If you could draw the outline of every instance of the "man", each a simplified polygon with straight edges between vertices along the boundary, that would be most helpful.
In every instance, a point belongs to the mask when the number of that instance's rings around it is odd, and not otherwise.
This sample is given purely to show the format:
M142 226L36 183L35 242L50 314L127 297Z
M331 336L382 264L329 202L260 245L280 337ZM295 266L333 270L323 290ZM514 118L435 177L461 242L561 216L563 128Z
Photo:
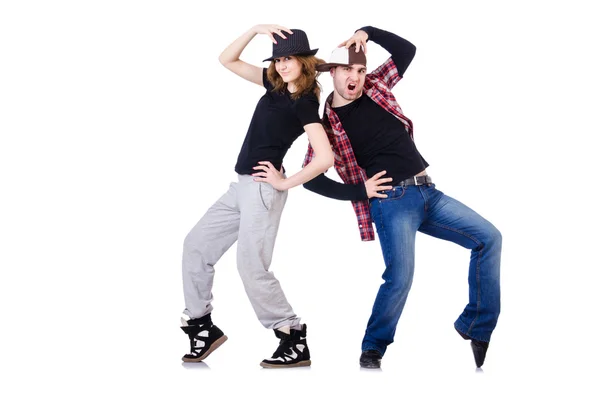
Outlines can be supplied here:
M318 67L318 71L329 71L334 83L334 90L325 103L324 125L336 156L334 165L344 184L329 179L322 174L304 185L307 189L334 199L351 200L357 217L361 238L365 241L374 240L372 221L376 226L385 262L384 281L377 294L362 343L361 368L378 368L388 345L392 343L398 321L406 301L413 280L415 236L417 231L458 244L471 250L469 273L469 302L454 324L456 331L465 339L470 340L477 368L483 364L492 332L496 325L500 310L500 274L501 234L494 226L468 207L438 191L426 171L428 164L414 145L412 123L404 114L390 91L402 77L414 56L416 48L409 42L394 34L369 26L360 29L350 38L333 51L329 62ZM366 44L369 39L391 53L391 58L370 74L366 74ZM314 154L310 144L304 165L309 163Z

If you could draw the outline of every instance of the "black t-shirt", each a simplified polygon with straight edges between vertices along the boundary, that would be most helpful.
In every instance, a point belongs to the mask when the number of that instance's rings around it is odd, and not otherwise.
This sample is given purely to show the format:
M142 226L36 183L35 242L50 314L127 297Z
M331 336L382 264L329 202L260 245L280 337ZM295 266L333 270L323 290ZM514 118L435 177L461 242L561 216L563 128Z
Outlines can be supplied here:
M333 109L339 118L348 137L355 155L358 165L365 170L369 178L381 171L386 170L385 178L393 177L393 187L408 178L413 176L426 169L429 165L420 154L402 122L392 114L381 107L365 94L347 105Z
M348 135L358 163L361 167L365 168L369 177L382 170L388 171L383 178L390 177L394 178L393 185L418 173L428 167L428 163L422 158L405 129L404 124L374 102L364 93L360 98L345 106L333 109L341 120L345 131ZM390 53L399 74L402 77L415 56L416 48L412 43L392 33L369 26L360 29L368 33L368 40L377 43ZM341 200L364 200L368 198L364 183L356 184L343 184L328 178L322 174L303 185L309 190L328 197Z
M272 91L273 87L268 80L266 67L263 71L263 84L267 91L258 102L247 133L239 154L235 170L239 174L251 174L257 172L253 168L260 161L270 161L276 169L280 169L285 155L292 144L304 132L304 125L321 122L318 112L319 104L317 97L312 93L304 95L296 100L292 99L287 89L281 93Z

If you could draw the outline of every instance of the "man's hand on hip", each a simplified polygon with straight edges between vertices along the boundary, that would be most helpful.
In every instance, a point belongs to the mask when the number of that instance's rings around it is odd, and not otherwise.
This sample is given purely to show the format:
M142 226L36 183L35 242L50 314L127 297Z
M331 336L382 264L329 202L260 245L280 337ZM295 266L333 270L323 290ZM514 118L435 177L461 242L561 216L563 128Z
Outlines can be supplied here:
M386 185L382 185L380 184L391 182L394 178L384 178L380 179L386 172L385 170L376 174L365 182L366 191L367 191L368 198L376 197L381 198L387 198L387 195L378 192L387 190L392 189L392 186Z

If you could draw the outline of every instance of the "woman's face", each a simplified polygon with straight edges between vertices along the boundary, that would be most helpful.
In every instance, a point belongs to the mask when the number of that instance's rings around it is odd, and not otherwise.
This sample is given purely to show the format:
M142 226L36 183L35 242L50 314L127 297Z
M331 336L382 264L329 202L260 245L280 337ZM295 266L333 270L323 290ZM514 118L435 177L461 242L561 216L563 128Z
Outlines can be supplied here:
M293 82L300 77L302 70L302 65L295 56L287 56L285 57L275 58L274 61L276 70L282 78L284 82L288 83Z

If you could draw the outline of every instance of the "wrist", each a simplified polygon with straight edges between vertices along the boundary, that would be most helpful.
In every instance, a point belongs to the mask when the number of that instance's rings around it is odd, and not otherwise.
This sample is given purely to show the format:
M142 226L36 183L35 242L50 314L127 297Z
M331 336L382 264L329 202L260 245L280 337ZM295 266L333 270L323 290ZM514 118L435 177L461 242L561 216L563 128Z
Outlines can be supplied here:
M364 199L368 199L370 198L368 192L368 187L366 181L362 186L362 198Z
M355 33L359 32L363 32L367 37L366 36L366 40L367 42L370 38L373 28L370 26L365 26L355 31Z
M280 183L280 190L284 191L289 189L290 188L287 177L286 179L282 179Z
M274 188L283 192L284 191L289 189L288 182L287 184L287 179L279 179L281 180L277 181L277 186L273 186Z

